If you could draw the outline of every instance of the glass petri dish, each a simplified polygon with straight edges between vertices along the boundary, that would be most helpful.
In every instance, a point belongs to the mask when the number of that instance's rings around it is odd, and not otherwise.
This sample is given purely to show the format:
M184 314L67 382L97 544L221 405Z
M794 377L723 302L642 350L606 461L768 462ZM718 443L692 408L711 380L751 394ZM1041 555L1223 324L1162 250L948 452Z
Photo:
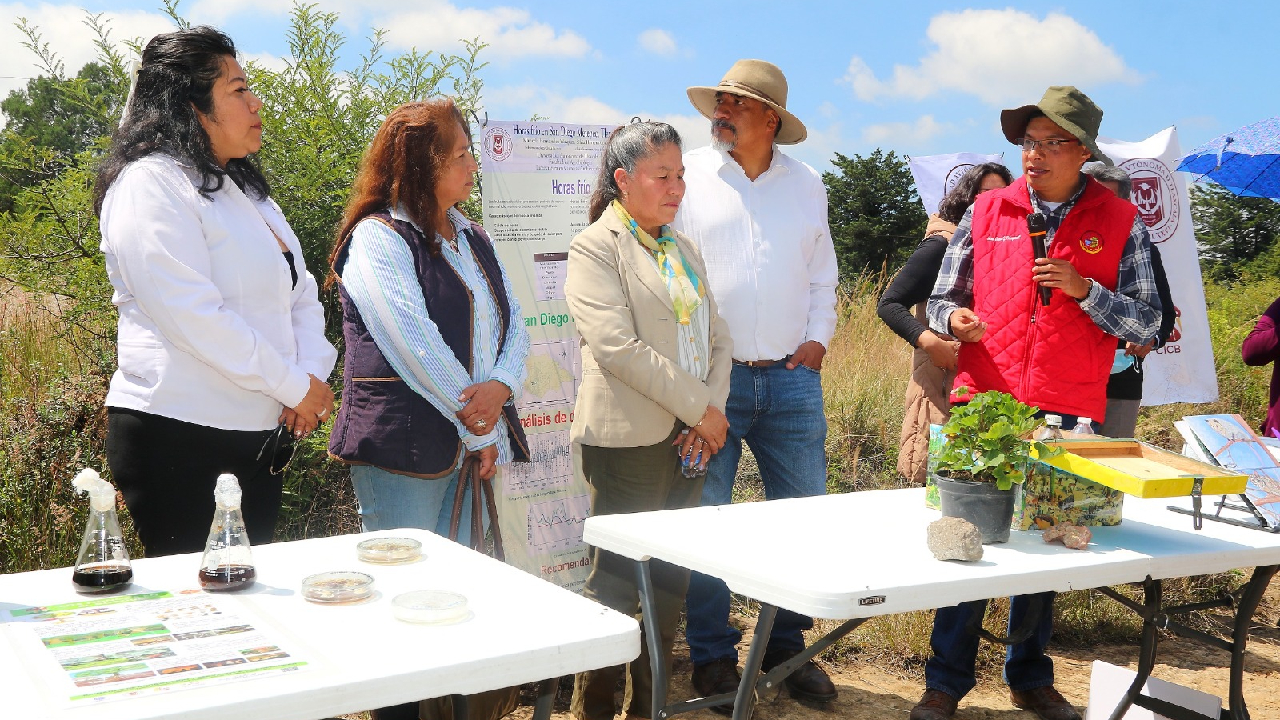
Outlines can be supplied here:
M422 624L447 624L465 621L471 616L466 597L458 593L438 590L417 590L397 595L392 601L393 614L398 619L406 622Z
M358 558L362 561L375 564L390 565L402 564L415 561L421 557L421 542L410 538L386 537L384 538L373 538L362 541L357 545Z
M308 601L325 604L355 603L363 601L372 596L374 578L364 573L349 571L333 571L310 575L302 580L302 595Z

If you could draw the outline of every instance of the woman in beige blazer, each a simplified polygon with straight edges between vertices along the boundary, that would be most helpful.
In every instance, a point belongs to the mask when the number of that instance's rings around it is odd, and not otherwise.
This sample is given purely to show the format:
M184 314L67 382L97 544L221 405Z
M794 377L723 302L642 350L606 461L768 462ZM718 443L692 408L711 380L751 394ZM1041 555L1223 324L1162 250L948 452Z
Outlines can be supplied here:
M674 128L663 123L635 123L618 128L608 140L589 215L593 223L570 243L566 298L582 343L583 375L571 428L575 466L591 487L592 515L691 507L699 505L706 460L723 446L728 424L723 412L729 388L732 341L706 283L706 269L695 245L669 228L685 192L680 139ZM593 547L591 572L583 594L629 616L640 609L633 562ZM658 618L645 618L645 632L659 632L669 678L674 634L688 582L688 570L654 561L651 566ZM616 712L614 692L623 666L578 674L570 709L580 720L611 720ZM631 674L622 706L628 717L652 717L652 683L647 646L642 644L641 655L626 668Z

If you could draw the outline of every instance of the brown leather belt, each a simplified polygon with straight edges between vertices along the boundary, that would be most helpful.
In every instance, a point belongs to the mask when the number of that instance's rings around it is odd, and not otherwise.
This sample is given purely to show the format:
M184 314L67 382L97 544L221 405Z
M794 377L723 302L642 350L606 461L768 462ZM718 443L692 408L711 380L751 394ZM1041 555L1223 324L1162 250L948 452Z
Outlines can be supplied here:
M761 360L745 361L733 359L733 364L756 368L769 367L780 363L784 363L790 358L785 358L777 360Z

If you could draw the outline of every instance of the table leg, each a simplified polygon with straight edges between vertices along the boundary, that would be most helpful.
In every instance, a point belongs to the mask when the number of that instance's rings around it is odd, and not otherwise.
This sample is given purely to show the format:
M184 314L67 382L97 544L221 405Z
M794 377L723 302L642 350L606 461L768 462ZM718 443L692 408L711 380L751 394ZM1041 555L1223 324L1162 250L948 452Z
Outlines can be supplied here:
M548 720L551 714L558 684L559 678L549 678L539 682L538 694L534 709L533 720Z
M1248 712L1243 694L1243 679L1245 652L1249 630L1253 616L1270 582L1280 568L1280 566L1262 566L1255 569L1239 600L1233 631L1232 651L1229 693L1229 717L1233 720L1249 720L1250 716Z
M1155 619L1161 608L1162 586L1161 581L1147 577L1144 583L1144 604L1140 613L1143 618L1142 636L1137 665L1137 675L1129 688L1109 717L1109 720L1121 720L1141 694L1142 689L1154 668L1159 629Z
M651 704L652 712L659 718L666 717L666 700L668 680L666 666L663 656L660 632L656 626L655 620L657 616L655 593L652 582L649 561L642 560L636 562L636 568L643 627L645 628L644 637L649 653L651 668L652 689Z
M759 614L748 655L743 669L742 678L736 695L733 709L732 720L747 720L752 714L756 692L756 681L758 676L777 612L777 607L769 604L761 603Z
M1160 607L1162 590L1160 581L1149 578L1144 582L1144 603L1140 605L1110 588L1095 588L1099 592L1136 611L1144 619L1142 641L1138 661L1137 676L1117 707L1110 716L1110 720L1120 720L1133 704L1177 720L1218 720L1142 694L1141 690L1154 668L1159 629L1166 629L1180 636L1228 651L1231 655L1228 707L1221 712L1221 720L1251 720L1242 691L1244 663L1249 631L1253 617L1271 580L1280 570L1280 566L1257 567L1235 603L1229 598L1168 608ZM1232 604L1236 609L1231 642L1187 627L1171 619L1173 615Z
M779 683L783 682L797 668L815 658L836 642L864 623L871 618L855 618L847 621L807 647L788 660L776 666L759 677L757 681L757 691L766 691L771 690Z
M450 696L453 711L452 716L453 720L469 720L469 700L467 695L454 694Z

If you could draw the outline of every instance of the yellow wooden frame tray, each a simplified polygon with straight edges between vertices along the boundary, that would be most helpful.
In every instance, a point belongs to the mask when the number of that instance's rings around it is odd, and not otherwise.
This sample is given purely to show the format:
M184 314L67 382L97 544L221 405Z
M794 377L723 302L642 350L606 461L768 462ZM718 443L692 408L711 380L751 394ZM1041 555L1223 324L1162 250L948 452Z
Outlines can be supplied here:
M1049 443L1067 452L1043 461L1049 465L1137 497L1148 498L1190 496L1195 479L1202 479L1201 494L1206 495L1240 494L1245 491L1247 477L1224 468L1203 463L1138 441L1122 439L1070 439Z

